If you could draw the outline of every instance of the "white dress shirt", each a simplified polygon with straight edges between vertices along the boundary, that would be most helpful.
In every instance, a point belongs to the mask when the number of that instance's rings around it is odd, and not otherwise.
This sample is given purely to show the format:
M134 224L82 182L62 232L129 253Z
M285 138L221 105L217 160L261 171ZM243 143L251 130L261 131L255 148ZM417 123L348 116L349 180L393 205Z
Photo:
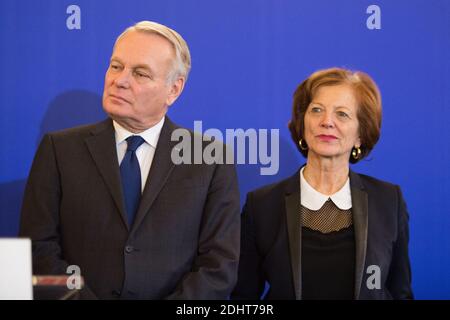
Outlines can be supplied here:
M331 195L325 195L321 193L316 190L308 183L304 177L303 172L305 168L304 166L300 172L300 179L301 201L301 205L311 210L317 211L321 208L328 199L331 199L338 208L342 210L347 210L352 207L352 203L350 186L350 182L349 177L341 189L335 193Z
M135 134L127 130L115 121L112 122L115 130L115 137L119 166L125 155L127 148L127 142L125 141L129 136L138 135L142 137L145 141L136 151L136 155L140 166L141 178L141 192L143 192L146 183L153 159L160 134L162 128L164 123L165 117L163 117L156 125L138 134Z

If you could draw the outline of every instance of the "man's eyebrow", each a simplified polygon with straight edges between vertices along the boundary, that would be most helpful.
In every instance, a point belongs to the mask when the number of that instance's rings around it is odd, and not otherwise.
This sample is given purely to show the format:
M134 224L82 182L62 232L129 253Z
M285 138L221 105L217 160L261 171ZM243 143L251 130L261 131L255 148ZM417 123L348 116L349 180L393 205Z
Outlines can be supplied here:
M134 69L144 69L148 70L152 72L153 71L151 67L149 65L145 64L136 64L138 65L134 65L133 68Z
M123 64L121 60L119 58L113 57L110 59L110 62L117 62Z
M145 69L151 72L153 72L153 70L149 65L144 63L140 63L132 66L133 69ZM116 57L112 57L110 61L111 62L117 62L121 64L124 64L120 59Z

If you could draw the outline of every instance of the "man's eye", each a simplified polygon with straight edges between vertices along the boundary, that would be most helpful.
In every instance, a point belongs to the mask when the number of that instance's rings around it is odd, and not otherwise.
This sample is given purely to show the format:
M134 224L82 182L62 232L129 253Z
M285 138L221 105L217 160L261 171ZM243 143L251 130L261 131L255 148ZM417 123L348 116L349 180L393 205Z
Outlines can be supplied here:
M135 71L135 75L140 78L150 78L150 76L146 74L141 72Z
M110 65L110 68L113 70L119 70L120 66L118 65Z

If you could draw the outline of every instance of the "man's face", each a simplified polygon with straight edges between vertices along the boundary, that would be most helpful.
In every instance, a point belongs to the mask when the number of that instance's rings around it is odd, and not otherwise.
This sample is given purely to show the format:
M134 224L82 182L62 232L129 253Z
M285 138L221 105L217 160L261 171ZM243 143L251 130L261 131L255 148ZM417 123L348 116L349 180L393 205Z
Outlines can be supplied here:
M106 113L128 130L137 133L145 130L159 122L166 113L168 108L176 99L183 89L184 79L180 78L171 83L167 83L167 76L171 70L175 53L173 48L168 40L158 35L136 31L129 31L116 44L111 59L110 64L105 76L105 83L103 97L103 107Z

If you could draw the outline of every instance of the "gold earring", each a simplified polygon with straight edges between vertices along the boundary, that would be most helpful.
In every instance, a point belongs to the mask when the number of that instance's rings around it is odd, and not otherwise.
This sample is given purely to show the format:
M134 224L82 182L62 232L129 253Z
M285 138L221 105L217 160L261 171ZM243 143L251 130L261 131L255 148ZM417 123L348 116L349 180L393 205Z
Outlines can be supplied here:
M307 144L305 143L307 142L303 143L304 142L302 138L301 138L298 143L300 147L301 150L306 151L308 148Z
M358 160L359 159L361 155L361 151L360 147L354 147L352 151L352 157L356 160Z

